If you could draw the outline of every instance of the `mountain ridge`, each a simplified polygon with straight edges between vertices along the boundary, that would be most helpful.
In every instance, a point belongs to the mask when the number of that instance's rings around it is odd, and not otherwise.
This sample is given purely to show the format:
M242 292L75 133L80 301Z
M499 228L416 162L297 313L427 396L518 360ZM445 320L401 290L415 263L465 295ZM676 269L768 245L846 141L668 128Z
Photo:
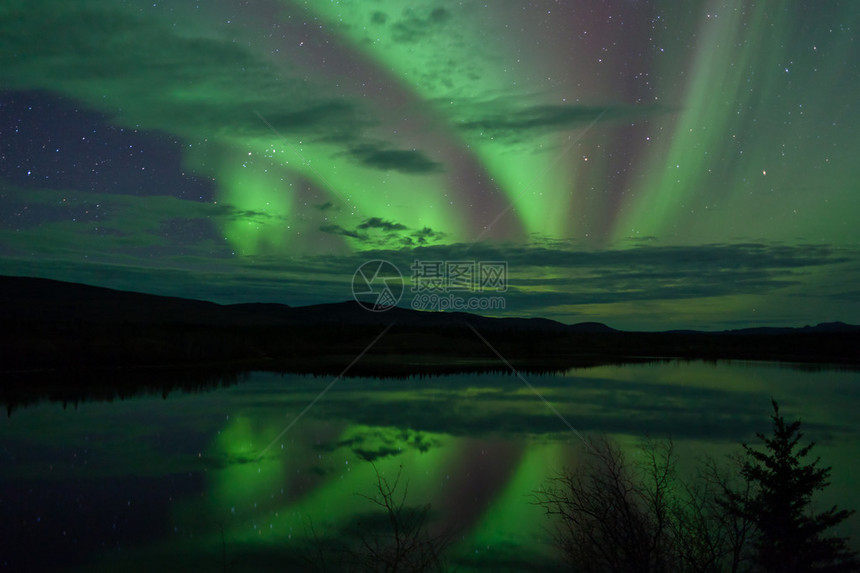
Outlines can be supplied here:
M264 303L254 302L223 304L197 299L138 292L44 278L0 275L0 311L1 315L47 320L82 320L98 322L119 323L263 326L294 325L315 321L319 324L343 323L358 324L380 324L390 322L392 318L402 325L435 327L452 326L457 320L488 327L529 331L597 333L630 332L616 329L601 322L589 321L569 324L543 317L491 317L461 311L451 312L422 311L398 307L376 313L368 311L354 301L347 301L298 306L280 303ZM834 321L799 327L760 326L716 331L685 329L658 331L669 334L709 334L760 335L826 332L860 332L860 326Z
M712 360L731 359L850 364L860 364L860 327L837 322L795 328L761 327L718 332L696 331L636 332L617 330L598 322L566 324L546 318L490 317L462 312L434 312L395 307L383 312L370 312L355 301L303 306L262 303L217 304L213 302L132 292L39 278L0 277L0 372L39 369L70 369L86 372L107 368L241 364L248 369L274 369L326 372L336 367L349 367L355 359L399 364L404 374L429 359L436 370L465 361L492 361L541 369L609 359L616 361L675 358Z

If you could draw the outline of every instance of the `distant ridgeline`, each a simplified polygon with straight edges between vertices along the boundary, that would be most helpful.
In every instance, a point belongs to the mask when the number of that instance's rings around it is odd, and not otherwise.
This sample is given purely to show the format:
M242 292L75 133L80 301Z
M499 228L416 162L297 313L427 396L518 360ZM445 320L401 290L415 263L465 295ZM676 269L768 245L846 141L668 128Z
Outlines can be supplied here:
M518 368L533 371L553 371L592 364L670 358L703 359L743 359L860 365L860 327L836 323L800 328L761 328L713 333L689 331L650 333L618 331L599 323L564 324L547 319L493 318L458 312L426 312L395 308L379 313L369 312L354 302L297 307L275 304L220 305L208 302L135 293L36 278L0 277L0 371L21 373L47 369L95 371L120 367L230 366L236 368L318 373L338 373L366 349L366 353L349 371L357 375L401 375L508 368L497 353Z

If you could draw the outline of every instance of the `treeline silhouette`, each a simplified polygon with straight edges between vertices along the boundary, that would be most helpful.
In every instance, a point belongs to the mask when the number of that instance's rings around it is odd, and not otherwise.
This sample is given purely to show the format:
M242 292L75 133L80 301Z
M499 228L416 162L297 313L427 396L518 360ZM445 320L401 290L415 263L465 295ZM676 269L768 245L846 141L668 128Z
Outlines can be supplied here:
M372 356L428 356L492 360L496 356L468 325L468 317L459 325L423 327L394 325L381 339L370 345L387 324L357 324L346 321L332 323L276 326L186 324L181 322L169 324L94 323L82 321L28 321L17 318L4 320L2 339L2 368L6 370L41 368L95 368L144 365L168 365L243 362L251 367L280 368L310 357L355 356L365 350ZM536 359L565 362L614 359L618 361L631 357L669 357L699 359L737 359L860 364L860 333L809 332L765 334L604 332L574 333L481 326L474 327L495 349L509 360Z
M0 372L51 369L91 371L122 367L221 365L225 367L328 374L339 371L364 351L367 358L354 367L370 376L387 367L387 374L440 373L463 369L468 362L501 364L498 355L524 369L561 369L601 362L621 362L646 358L745 359L860 365L860 327L834 323L796 329L766 328L720 332L620 332L598 323L564 324L546 319L492 318L464 313L422 312L398 308L372 313L353 302L294 308L275 304L218 305L213 303L119 291L42 279L0 276Z
M220 367L214 368L192 367L188 368L139 368L87 370L41 370L8 374L4 384L0 384L0 403L6 410L8 418L16 410L45 402L61 403L64 408L71 407L75 408L82 402L109 402L147 395L160 396L165 399L173 392L195 393L209 391L219 388L231 386L241 382L247 377L248 371Z
M340 375L351 378L398 379L404 380L470 374L513 375L511 367L498 361L458 361L443 356L434 361L422 356L401 357L393 361L389 357L371 356L353 364L354 356L337 356L301 357L291 361L268 361L251 364L244 362L157 366L100 366L91 368L79 363L69 368L45 368L5 372L0 389L0 406L6 407L8 417L18 409L45 402L55 402L74 407L83 402L119 400L148 395L160 395L165 399L173 392L198 393L242 383L253 372L270 372L283 375L302 375L331 378ZM533 361L515 360L508 363L524 375L543 375L562 374L573 368L585 368L611 364L657 362L664 359L632 359L616 362L611 359L561 359Z

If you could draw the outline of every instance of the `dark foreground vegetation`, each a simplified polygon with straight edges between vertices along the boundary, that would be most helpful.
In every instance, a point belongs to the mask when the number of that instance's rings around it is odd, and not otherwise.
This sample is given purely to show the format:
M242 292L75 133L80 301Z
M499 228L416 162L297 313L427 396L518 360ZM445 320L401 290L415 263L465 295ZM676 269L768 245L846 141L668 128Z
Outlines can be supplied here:
M831 529L854 513L835 507L815 512L814 495L828 486L829 467L820 467L818 459L807 460L815 443L801 444L800 421L786 423L774 401L771 435L757 434L761 444L758 448L743 443L741 451L726 464L704 459L694 477L681 477L676 470L676 457L671 441L646 440L632 457L624 453L616 442L604 436L584 442L582 461L535 491L535 503L543 507L555 529L555 539L569 570L588 573L739 572L791 573L860 571L858 555L849 548L848 539L833 534ZM339 541L320 537L311 525L312 541L303 563L310 570L391 571L447 571L446 554L455 532L432 530L430 506L407 506L408 484L401 483L400 473L391 482L377 472L376 491L366 499L377 509L376 526L358 522L351 535Z
M604 438L587 442L584 465L565 471L536 494L538 503L557 519L557 540L572 570L587 572L734 572L743 571L793 573L818 571L839 572L860 570L857 554L849 549L848 540L830 532L854 512L833 507L819 512L814 511L813 495L827 486L830 468L819 466L819 460L806 461L815 443L801 445L800 421L786 423L774 401L771 435L757 434L764 448L745 445L729 466L706 460L695 477L684 479L676 473L676 461L671 442L645 441L634 460L630 460L613 441Z

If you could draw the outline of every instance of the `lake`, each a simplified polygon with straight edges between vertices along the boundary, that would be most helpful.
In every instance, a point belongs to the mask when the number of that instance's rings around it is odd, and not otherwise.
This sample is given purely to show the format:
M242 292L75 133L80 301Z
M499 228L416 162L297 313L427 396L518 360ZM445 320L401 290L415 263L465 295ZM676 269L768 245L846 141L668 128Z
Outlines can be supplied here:
M533 504L533 492L566 465L573 463L581 448L579 434L608 433L630 448L645 435L673 438L683 470L704 454L721 457L770 429L770 398L775 397L787 419L802 418L805 436L819 444L814 452L833 468L830 486L820 498L819 509L829 502L860 509L860 423L860 372L823 367L803 368L771 363L668 361L574 369L558 374L468 374L391 379L317 377L254 372L238 383L204 392L145 395L110 402L42 403L15 410L0 423L0 566L6 570L147 571L160 570L243 571L289 570L320 560L334 540L371 531L379 516L373 513L377 472L392 485L400 472L398 495L407 492L407 505L427 505L437 531L452 531L450 564L460 570L551 569L555 555L543 510ZM860 520L856 514L839 532L860 540Z

